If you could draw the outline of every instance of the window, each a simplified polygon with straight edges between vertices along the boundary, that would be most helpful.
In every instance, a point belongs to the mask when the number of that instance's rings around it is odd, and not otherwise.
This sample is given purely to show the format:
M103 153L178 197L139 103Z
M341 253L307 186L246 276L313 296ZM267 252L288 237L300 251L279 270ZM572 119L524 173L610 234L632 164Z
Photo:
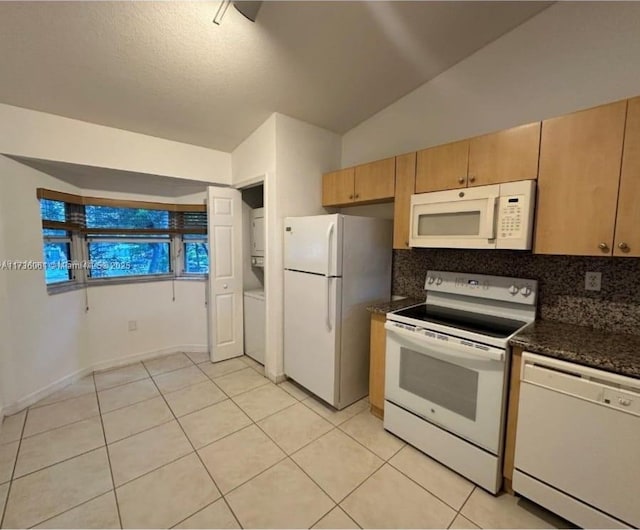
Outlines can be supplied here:
M106 278L115 277L168 274L172 272L170 256L170 211L164 210L87 205L85 208L88 256L90 265L89 272L90 278Z
M47 284L78 281L79 283L153 276L159 277L202 276L208 273L207 215L203 205L179 205L87 198L39 189L38 194L40 201L46 269L45 278Z
M182 236L183 242L183 251L184 257L183 266L185 274L204 274L208 273L209 267L208 244L206 236L197 234L186 234Z
M176 228L182 232L182 252L183 258L181 263L184 274L188 275L199 274L205 274L209 272L208 245L206 232L207 228L207 219L206 212L198 211L184 211L178 213L175 218L176 224Z
M50 284L68 282L73 279L70 263L72 258L71 247L72 240L70 231L62 228L50 228L54 227L61 227L67 225L67 208L65 202L44 199L40 201L41 216L43 223L43 249L45 273L45 283Z
M63 282L72 280L71 268L69 265L71 261L71 236L69 232L64 230L48 229L43 229L44 247L45 277L46 284Z

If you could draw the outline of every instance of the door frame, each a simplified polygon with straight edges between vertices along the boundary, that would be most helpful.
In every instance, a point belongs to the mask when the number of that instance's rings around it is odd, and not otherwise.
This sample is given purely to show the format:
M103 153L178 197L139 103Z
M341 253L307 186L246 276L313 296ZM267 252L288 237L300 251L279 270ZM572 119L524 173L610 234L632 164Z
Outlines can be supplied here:
M282 237L278 248L278 229L276 225L277 214L276 209L274 173L269 171L265 173L236 182L231 186L240 191L263 184L263 201L265 238L264 261L265 324L265 357L264 361L265 375L274 382L279 382L285 378L277 375L283 373L283 336L284 332L283 323L283 269L278 270L276 260L277 248L282 253ZM276 295L280 284L280 296Z

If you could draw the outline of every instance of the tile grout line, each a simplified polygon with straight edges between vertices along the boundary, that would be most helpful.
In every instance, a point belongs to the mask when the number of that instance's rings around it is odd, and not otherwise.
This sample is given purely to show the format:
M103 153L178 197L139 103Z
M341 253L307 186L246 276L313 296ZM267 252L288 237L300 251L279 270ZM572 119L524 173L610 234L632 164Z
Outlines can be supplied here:
M105 443L105 448L113 490L116 507L120 528L123 528L122 520L115 483L111 461L110 453L107 441L106 432L104 425L104 422L100 407L97 386L95 382L95 372L93 376L95 391L96 395L96 399L98 403L98 410L100 414L100 420L102 428L104 441Z
M349 421L358 416L365 413L371 413L365 409L348 419L336 426L341 432L348 436L355 441L360 445L377 456L386 463L403 449L407 444L407 443L401 440L403 444L400 448L395 451L389 458L382 457L363 443L348 432L343 429L342 426ZM391 435L396 439L395 435Z
M467 496L459 509L456 508L443 499L438 495L419 483L414 479L403 471L397 467L390 461L393 457L384 463L386 463L398 472L441 502L453 510L458 515L473 492L476 486L472 484L472 488L470 493ZM449 471L458 475L458 474L443 465ZM426 458L432 458L427 455L423 454ZM397 455L399 451L393 455L393 456ZM431 459L438 463L439 462L433 459Z
M63 398L52 402L46 403L41 403L42 400L39 400L35 403L27 407L31 409L38 409L53 405L57 405L70 400L87 396L95 392L95 390L93 390L74 396ZM69 387L77 383L86 377L93 377L93 372L92 372L74 383L70 383L70 384L60 389L60 391L64 390ZM42 399L46 399L51 396L49 396Z
M152 379L153 381L174 418L186 439L191 446L196 456L207 474L210 478L214 486L227 506L227 507L240 527L242 528L242 525L223 494L220 488L204 463L197 450L185 431L182 425L174 413L162 392L153 378ZM191 517L206 507L206 506L193 513L181 521L177 522L174 526ZM217 499L208 504L211 504L219 499ZM148 371L146 365L144 369ZM251 418L248 419L252 422ZM117 495L116 497L116 503L117 501Z
M88 450L75 454L74 455L63 459L28 472L15 478L16 479L21 479L32 475L36 473L50 468L55 466L72 460L77 457L84 456L88 454L104 447L106 450L106 443Z
M107 415L113 412L119 411L125 408L145 402L156 398L160 396L159 395L155 395L151 397L150 397L121 406L117 408L102 412L101 414ZM137 382L146 381L144 380L139 380L141 381L137 381Z
M81 422L90 420L99 417L100 413L94 414L90 416L61 425L42 431L22 437L26 440L28 440L37 436L44 435L44 434L77 424Z
M469 517L462 513L463 508L464 508L474 492L478 489L478 486L474 485L474 486L469 494L465 500L462 504L456 516L456 517L461 516L465 518L471 522L479 528L483 528L482 527L481 525L477 523ZM455 517L454 520L455 522ZM453 520L452 523L453 525Z
M13 485L15 472L17 465L25 429L28 417L29 412L29 408L27 408L24 418L17 450L12 472L10 479L8 483L8 487L5 499L4 507L0 519L0 528L4 528L4 523L6 515L9 505L10 496Z
M338 504L321 485L317 483L315 479L308 474L291 456L295 454L324 436L328 434L337 428L337 427L329 422L332 428L316 437L290 454L289 454L278 444L276 440L272 438L269 434L256 423L256 426L280 449L286 456L286 458L277 463L279 463L287 459L291 461L304 475L308 477L333 504L332 508L328 511L319 519L314 524L324 517L338 505ZM309 410L325 421L327 421L314 411L310 409Z
M54 515L44 520L39 522L29 528L33 528L38 525L45 523L65 514L75 509L85 505L111 492L113 492L115 500L115 489L110 489L86 500L61 512Z

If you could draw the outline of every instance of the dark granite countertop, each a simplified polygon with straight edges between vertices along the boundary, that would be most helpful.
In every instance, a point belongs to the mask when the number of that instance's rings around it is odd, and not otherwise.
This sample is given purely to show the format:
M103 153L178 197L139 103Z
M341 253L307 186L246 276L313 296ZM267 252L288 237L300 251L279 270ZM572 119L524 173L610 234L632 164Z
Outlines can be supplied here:
M528 326L509 341L511 345L523 348L527 351L586 366L640 379L640 335L614 333L576 325L544 320L538 320Z
M367 307L367 310L373 313L385 314L389 312L393 311L421 303L424 303L424 299L420 300L415 298L408 297L397 300L388 300L379 302L371 305Z

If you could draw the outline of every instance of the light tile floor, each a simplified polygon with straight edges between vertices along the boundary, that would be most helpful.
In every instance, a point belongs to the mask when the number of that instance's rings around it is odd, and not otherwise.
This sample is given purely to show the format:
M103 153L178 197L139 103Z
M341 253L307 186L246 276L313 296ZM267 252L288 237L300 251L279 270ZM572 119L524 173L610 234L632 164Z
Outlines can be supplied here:
M367 399L337 412L289 381L276 386L264 377L262 367L247 357L211 364L204 354L181 353L89 376L4 421L0 434L0 527L5 528L359 528L563 528L567 523L531 503L505 494L495 498L383 430L381 421L369 414Z

